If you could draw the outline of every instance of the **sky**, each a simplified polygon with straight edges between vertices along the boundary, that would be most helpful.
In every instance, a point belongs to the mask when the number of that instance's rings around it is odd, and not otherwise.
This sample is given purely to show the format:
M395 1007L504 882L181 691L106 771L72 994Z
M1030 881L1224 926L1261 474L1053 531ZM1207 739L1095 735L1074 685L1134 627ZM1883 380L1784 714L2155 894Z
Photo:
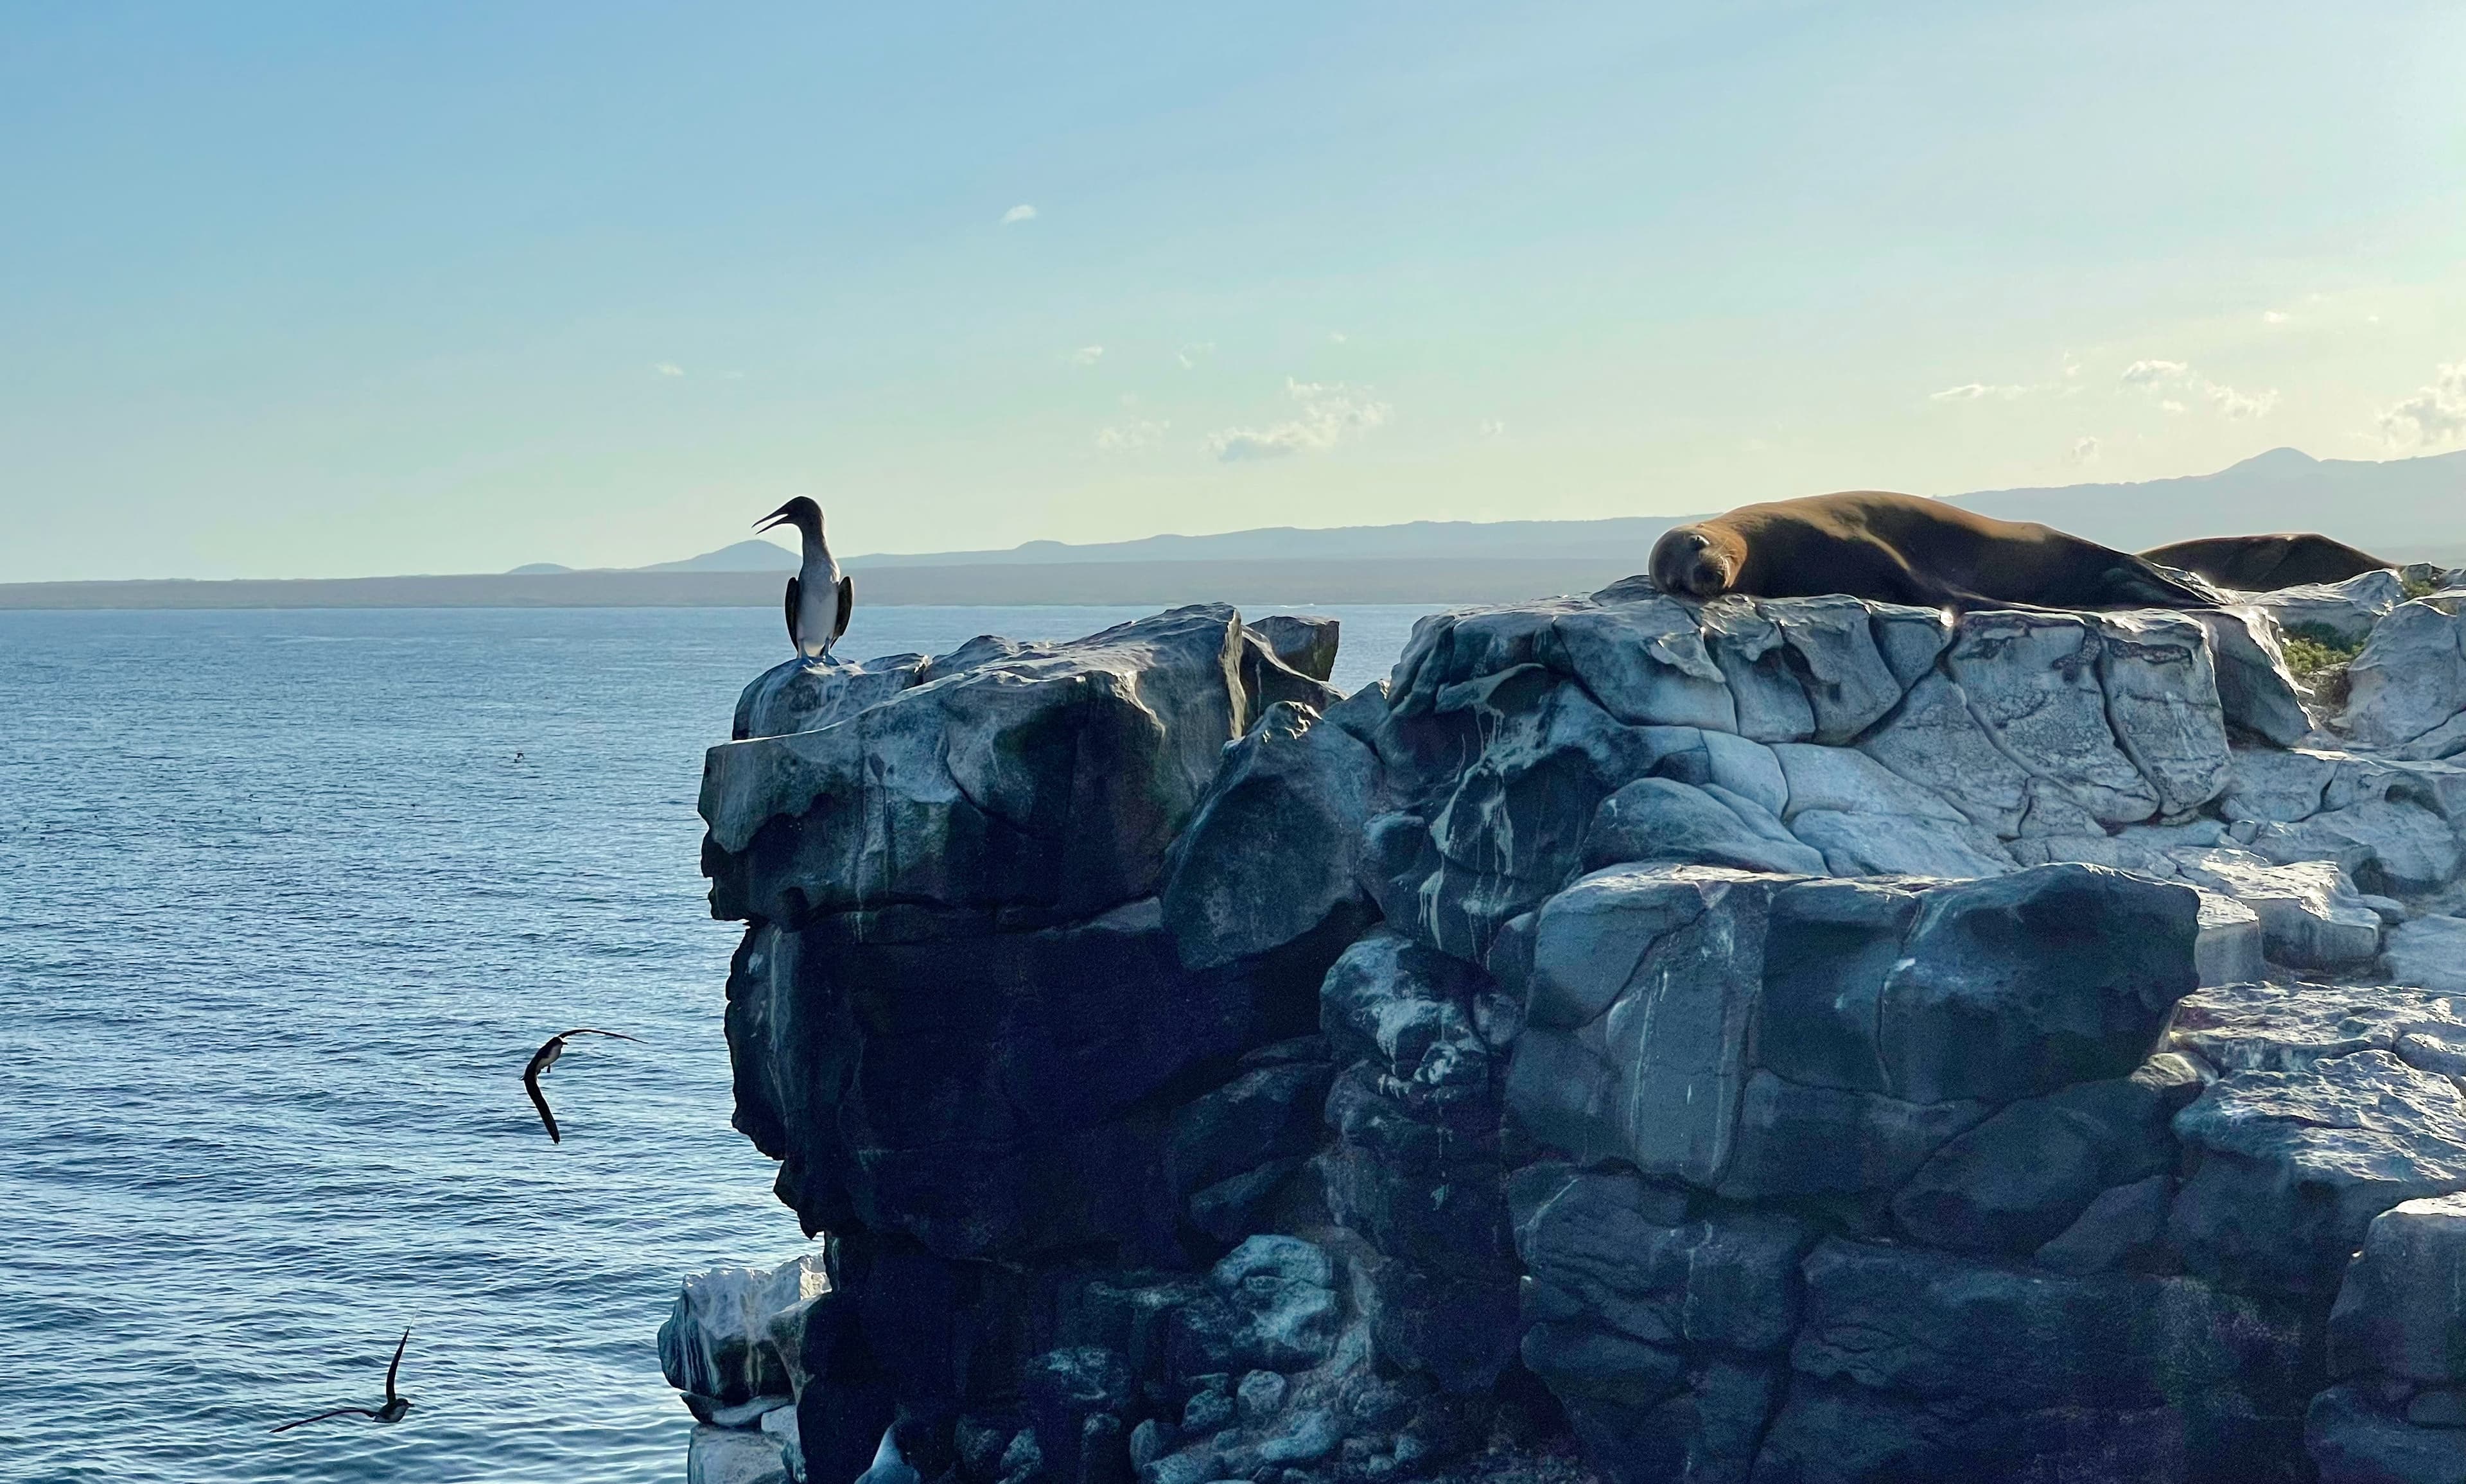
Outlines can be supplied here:
M1251 528L1676 513L1850 486L1930 492L2204 473L2271 447L2383 460L2466 444L2466 4L1252 4L1235 7L558 3L165 4L20 0L0 29L0 581L498 571L527 562L633 566L721 547L791 494L820 499L840 552L948 551Z

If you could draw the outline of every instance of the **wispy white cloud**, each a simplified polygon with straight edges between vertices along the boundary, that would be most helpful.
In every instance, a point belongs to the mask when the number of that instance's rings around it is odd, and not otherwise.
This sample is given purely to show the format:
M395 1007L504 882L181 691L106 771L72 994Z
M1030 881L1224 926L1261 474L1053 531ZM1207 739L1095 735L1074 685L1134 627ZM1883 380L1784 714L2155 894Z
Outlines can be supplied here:
M2100 442L2095 436L2083 436L2075 440L2070 451L2071 461L2076 464L2087 464L2096 461L2099 454Z
M2144 358L2130 365L2119 375L2122 383L2141 387L2156 398L2162 411L2176 415L2189 410L2182 395L2166 395L2167 393L2186 393L2206 400L2219 415L2234 421L2266 416L2276 406L2280 395L2275 389L2259 392L2246 392L2212 379L2194 371L2186 362Z
M1033 205L1021 203L1007 210L1000 218L1000 224L1006 226L1036 219L1039 214Z
M1296 405L1294 417L1259 428L1226 428L1208 435L1201 445L1213 457L1223 463L1261 461L1331 448L1347 438L1381 426L1389 416L1389 404L1370 398L1369 390L1343 383L1308 383L1287 378L1287 393Z
M1485 438L1494 438L1505 435L1507 425L1503 419L1484 419L1478 425L1479 435Z
M684 369L675 363L661 362L654 364L653 369L657 374L667 377L682 377L686 374Z
M1071 353L1068 358L1071 364L1082 367L1093 366L1100 361L1104 353L1104 348L1098 344L1080 348Z
M2281 325L2287 323L2291 318L2287 313L2274 309L2263 311L2260 317L2263 323L2269 325Z
M2466 361L2440 365L2432 381L2375 417L2383 438L2392 444L2429 446L2466 435Z
M1942 390L1930 394L1930 401L1968 401L1985 399L2014 400L2026 394L2032 389L2023 385L1991 385L1975 382Z
M1339 345L1347 343L1350 337L1344 332L1332 330L1328 332L1327 338L1330 343Z
M2238 420L2266 416L2276 405L2280 395L2275 390L2254 393L2245 393L2231 387L2212 382L2205 382L2201 390L2219 413L2230 419Z
M1183 370L1193 369L1202 360L1213 354L1216 349L1215 342L1199 342L1183 345L1176 353L1177 361Z
M2149 386L2166 383L2182 377L2188 371L2188 364L2182 362L2155 359L2142 359L2132 363L2119 376L2126 384Z
M1099 429L1094 438L1094 446L1102 452L1123 452L1148 447L1159 441L1171 426L1167 421L1136 419Z

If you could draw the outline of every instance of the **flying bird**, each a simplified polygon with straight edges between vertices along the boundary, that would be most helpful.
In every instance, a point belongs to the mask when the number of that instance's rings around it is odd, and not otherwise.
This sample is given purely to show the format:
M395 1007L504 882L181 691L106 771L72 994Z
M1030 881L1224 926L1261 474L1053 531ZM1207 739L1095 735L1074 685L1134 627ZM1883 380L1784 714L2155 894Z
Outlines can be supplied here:
M269 1431L277 1433L308 1424L343 1415L363 1415L380 1424L390 1424L399 1421L411 1408L412 1403L396 1393L396 1379L410 1332L407 1328L398 1343L385 1378L385 1399L380 1407L374 1409L349 1406L337 1408L273 1428Z
M523 1075L524 1084L552 1142L561 1142L561 1135L556 1121L540 1087L538 1080L549 1070L566 1051L568 1037L586 1034L640 1043L640 1038L624 1034L581 1026L551 1037L531 1057Z
M794 525L801 536L802 562L797 574L788 580L785 595L785 617L792 642L800 656L810 659L825 657L846 628L853 605L853 580L841 572L826 544L822 511L814 500L799 495L756 524L756 530L766 530L782 524Z

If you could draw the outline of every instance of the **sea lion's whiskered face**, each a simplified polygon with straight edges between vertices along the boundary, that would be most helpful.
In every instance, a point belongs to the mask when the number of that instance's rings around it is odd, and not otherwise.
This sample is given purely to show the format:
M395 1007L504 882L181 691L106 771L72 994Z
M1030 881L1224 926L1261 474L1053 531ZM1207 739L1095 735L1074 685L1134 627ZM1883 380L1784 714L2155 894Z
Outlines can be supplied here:
M1656 545L1649 561L1650 574L1655 584L1665 592L1708 600L1728 592L1736 576L1729 555L1698 528L1682 528L1667 532Z

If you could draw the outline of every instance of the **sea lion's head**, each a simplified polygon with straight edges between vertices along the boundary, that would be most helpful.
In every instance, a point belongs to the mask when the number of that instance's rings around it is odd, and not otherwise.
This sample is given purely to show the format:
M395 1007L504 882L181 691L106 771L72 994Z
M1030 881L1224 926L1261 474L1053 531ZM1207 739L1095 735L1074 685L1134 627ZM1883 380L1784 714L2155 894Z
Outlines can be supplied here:
M1648 572L1655 586L1665 593L1707 601L1731 590L1737 579L1739 563L1734 542L1726 541L1702 526L1682 526L1666 532L1657 542L1649 557Z

